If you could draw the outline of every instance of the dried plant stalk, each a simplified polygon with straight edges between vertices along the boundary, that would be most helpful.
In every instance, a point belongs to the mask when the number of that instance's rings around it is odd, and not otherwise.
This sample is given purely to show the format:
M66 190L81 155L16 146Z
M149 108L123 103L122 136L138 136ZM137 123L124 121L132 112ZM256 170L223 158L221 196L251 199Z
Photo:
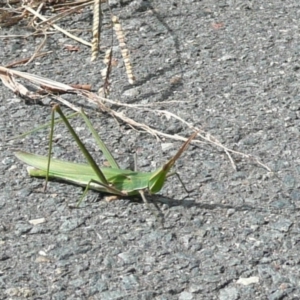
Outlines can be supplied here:
M97 58L99 51L100 44L101 28L101 14L102 16L101 7L101 0L94 0L93 19L93 26L92 30L93 34L92 45L92 56L91 61L93 61Z
M82 39L77 37L65 30L64 30L55 24L49 24L57 30L61 32L67 36L81 43L90 47L91 45L92 44ZM49 22L49 20L30 7L28 6L24 6L22 7L31 13L36 16L43 21L47 23Z
M117 16L112 16L112 20L114 29L116 33L118 39L121 52L123 58L126 71L128 79L128 81L130 84L134 84L135 80L135 76L133 74L133 69L130 60L129 50L127 48L125 40L125 36L118 18Z
M83 97L93 104L97 104L101 110L101 111L109 114L113 117L121 120L132 127L141 129L157 137L161 136L177 140L186 141L186 138L182 136L165 133L157 130L145 124L137 122L134 120L128 117L122 112L115 111L107 105L107 103L119 106L130 107L134 109L138 109L140 105L134 105L117 102L102 97L88 90L84 89L73 88L72 86L39 76L7 68L0 66L0 79L3 83L6 86L16 94L26 99L36 101L40 99L42 90L47 94L51 93L52 97L56 99L77 112L81 109L59 96L54 94L61 93L65 93L76 94ZM213 136L199 128L196 127L172 113L162 110L150 110L153 112L162 114L168 117L175 118L192 129L198 131L198 137L202 139L193 139L193 143L201 143L205 142L222 149L227 155L234 169L237 169L235 165L234 160L231 154L236 154L252 160L264 168L272 174L272 170L266 165L259 161L259 159L251 155L236 151L229 148L224 145ZM30 91L22 84L15 79L18 77L27 80L41 90L37 92Z
M104 59L104 64L107 66L101 72L102 77L104 81L103 88L99 90L99 94L102 91L104 95L104 97L107 97L109 93L110 89L110 84L109 77L111 72L112 62L112 48L111 48L106 51Z

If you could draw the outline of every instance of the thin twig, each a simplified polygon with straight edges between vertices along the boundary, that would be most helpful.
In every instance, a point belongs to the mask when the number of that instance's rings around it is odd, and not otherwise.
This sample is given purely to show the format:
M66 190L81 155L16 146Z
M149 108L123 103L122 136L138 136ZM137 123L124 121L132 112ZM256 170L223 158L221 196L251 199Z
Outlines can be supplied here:
M81 43L90 47L91 47L91 43L88 42L82 39L77 37L65 30L64 30L57 25L53 24L50 23L50 25L67 36ZM27 10L34 15L38 17L42 20L46 22L48 22L48 19L38 13L30 7L25 5L23 7Z
M90 5L95 1L90 1L79 5L78 4L74 7L67 10L62 11L62 12L57 14L52 17L51 17L45 21L39 23L39 25L43 25L45 23L54 23L52 22L57 21L61 19L63 19L62 18L72 14L85 7Z
M32 56L25 65L27 65L35 59L38 55L41 50L44 46L47 40L47 33L46 35L45 33L44 38L42 42L38 47Z
M31 92L23 85L16 81L15 76L21 77L30 81L37 85L48 93L52 91L76 94L85 98L90 102L94 104L97 104L101 111L107 113L115 118L119 119L128 124L136 128L139 128L153 135L158 139L161 136L175 140L186 141L185 137L178 135L172 135L157 130L145 124L137 122L131 118L127 117L124 113L115 111L105 104L106 99L86 90L77 89L65 84L45 78L39 76L5 68L0 66L0 78L4 84L16 94L34 98L41 97L38 93ZM198 135L202 140L193 139L192 143L201 143L205 142L221 148L228 156L232 165L236 169L233 159L229 153L231 153L239 155L249 159L253 159L261 166L270 172L272 172L270 168L251 155L246 154L241 152L235 151L225 146L217 139L211 135L196 127L174 114L164 110L153 110L145 109L145 110L163 114L176 119L190 128L194 130L199 131ZM76 111L80 109L58 95L53 95L51 96ZM111 99L108 103L112 103Z
M5 66L6 68L10 68L15 66L17 65L21 65L27 63L30 59L31 61L32 57L28 58L25 58L11 63ZM53 52L54 51L47 51L49 52L37 53L35 56L35 58L41 57L49 54Z

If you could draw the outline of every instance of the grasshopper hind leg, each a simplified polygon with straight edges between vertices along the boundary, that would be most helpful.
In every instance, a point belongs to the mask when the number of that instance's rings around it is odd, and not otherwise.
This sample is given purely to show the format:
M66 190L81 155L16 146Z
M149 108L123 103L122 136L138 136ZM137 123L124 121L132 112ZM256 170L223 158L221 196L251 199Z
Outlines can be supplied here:
M175 172L168 174L167 178L168 177L170 177L176 175L177 178L180 182L183 188L188 195L194 190L188 190L185 185L180 176L177 172Z
M147 207L155 216L157 221L159 221L163 227L164 221L164 215L161 211L157 204L158 203L153 202L154 207L155 205L156 210L150 207L150 204L145 195L144 190L139 190L139 193L144 202Z

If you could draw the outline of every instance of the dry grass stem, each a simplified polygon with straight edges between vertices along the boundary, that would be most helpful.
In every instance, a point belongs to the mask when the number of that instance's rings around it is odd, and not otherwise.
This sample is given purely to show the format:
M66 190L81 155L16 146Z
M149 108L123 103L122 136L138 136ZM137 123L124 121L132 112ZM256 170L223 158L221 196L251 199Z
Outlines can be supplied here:
M122 27L117 16L112 16L113 27L116 33L117 38L119 42L119 44L125 67L128 79L128 82L133 85L136 79L134 75L133 74L133 69L130 60L129 50L128 50L126 45L124 31L123 33Z
M47 40L47 34L45 34L44 37L43 41L41 43L38 47L37 49L32 56L25 65L27 65L35 59L39 54L41 50L44 46Z
M110 89L110 84L109 77L111 72L112 64L112 48L111 48L107 50L105 54L104 61L103 61L106 66L101 72L102 77L104 82L103 85L103 87L99 90L99 94L101 94L101 91L104 95L104 97L107 97L109 93Z
M75 88L69 85L65 84L35 75L5 68L0 66L0 78L5 86L12 90L15 94L32 99L35 101L41 97L41 91L50 95L65 105L76 111L80 109L61 97L53 94L56 93L71 93L83 97L93 104L97 104L101 111L107 113L113 117L126 123L133 127L138 128L147 132L159 139L159 136L169 138L175 140L186 141L185 137L178 135L171 135L157 130L145 124L137 122L134 120L128 117L122 112L115 111L109 107L106 103L122 106L129 106L116 101L109 100L87 90ZM152 110L145 108L139 107L139 109L143 109L155 113L162 114L170 118L174 118L195 131L199 131L198 136L202 140L194 139L191 143L201 143L205 142L222 149L227 155L234 169L237 170L231 154L235 154L253 160L258 164L270 172L272 172L270 168L251 155L246 154L241 152L235 151L225 146L217 139L213 136L194 126L173 113L163 110ZM31 92L23 85L17 82L16 77L19 77L27 80L34 84L38 91L39 92Z
M32 57L28 58L25 58L11 63L5 66L6 68L10 68L15 66L17 65L21 65L25 64L30 60L31 62L32 58ZM47 51L49 52L38 53L37 52L35 56L34 54L34 58L36 58L44 56L49 54L53 52L51 51Z
M101 19L102 14L101 9L101 1L99 0L94 0L93 17L93 23L92 32L93 36L92 41L92 54L91 61L97 60L96 59L97 57L99 52L100 42L101 31L101 27L102 17Z
M57 30L64 34L72 39L76 40L76 41L88 46L91 47L91 43L88 42L82 39L77 37L65 30L61 28L57 25L53 24L50 22L49 26L50 25L56 29ZM25 9L42 20L48 23L49 21L49 20L31 8L32 7L27 6L23 6Z
M85 0L85 3L81 4L76 4L76 6L71 8L67 10L65 10L57 14L50 18L45 21L39 23L39 25L43 25L45 23L53 23L54 21L56 22L65 17L74 13L80 10L85 7L89 6L95 1L91 1L87 2ZM69 6L70 4L70 3L68 4L64 4Z

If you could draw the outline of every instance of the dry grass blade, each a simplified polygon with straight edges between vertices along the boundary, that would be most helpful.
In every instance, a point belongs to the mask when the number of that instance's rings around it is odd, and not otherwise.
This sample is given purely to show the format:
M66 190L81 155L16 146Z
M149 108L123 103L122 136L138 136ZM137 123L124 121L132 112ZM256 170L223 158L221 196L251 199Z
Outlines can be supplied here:
M92 32L93 36L92 41L92 54L91 61L92 61L96 60L97 56L98 56L100 43L101 29L101 22L102 22L101 18L102 14L101 9L101 1L99 0L94 0L93 17L93 25Z
M62 0L61 3L59 3L61 1L56 1L59 2L54 5L54 9L55 8L57 9L66 7L84 5L92 5L94 0L83 0L71 1ZM106 0L102 0L102 2L106 2Z
M39 54L41 50L44 46L47 40L47 36L45 33L43 41L41 43L38 47L34 54L32 56L25 65L27 65L35 59Z
M82 39L77 37L65 30L64 30L57 25L53 24L50 21L50 25L67 36L81 43L90 47L91 47L91 43L88 42ZM46 22L49 22L49 20L31 8L32 7L27 6L23 6L25 9L42 20Z
M39 101L41 98L41 94L64 93L77 93L78 89L72 87L72 86L57 82L50 79L45 78L35 75L24 72L8 69L4 67L0 66L0 78L5 86L6 86L16 94L26 99L35 101ZM37 92L30 91L23 85L16 81L15 77L19 77L27 80L36 85ZM65 105L78 112L80 109L68 101L61 98L60 101Z
M13 70L0 66L0 75L7 75L19 77L27 80L43 88L50 90L55 90L66 93L76 93L76 89L71 87L72 86L68 85L46 78L36 75L28 73L15 70Z
M35 100L40 98L40 95L38 95L29 91L25 86L17 82L10 72L4 72L0 71L0 79L1 79L3 84L10 89L16 94L26 99L28 98L33 99Z
M8 27L17 24L21 19L22 21L23 17L21 14L17 14L13 11L9 11L8 9L0 9L0 26L4 27Z
M157 130L145 124L139 123L132 119L127 117L122 113L112 110L111 108L104 104L108 99L103 98L93 93L84 91L80 91L79 93L86 97L90 101L97 104L101 110L109 114L115 118L119 119L133 127L141 129L153 135L157 138L161 136L175 140L186 141L186 138L178 135L171 135ZM198 128L187 122L178 116L167 111L162 111L154 110L154 111L162 113L167 116L175 118L195 131L198 131L198 135L202 140L202 141L195 139L191 143L201 143L205 142L216 146L222 149L228 156L233 168L237 170L233 159L230 153L236 154L246 158L254 160L258 164L270 172L273 172L267 165L263 164L260 160L253 156L241 152L235 151L225 146L214 137L210 134L205 132L199 128ZM127 104L123 105L122 103L109 100L110 103L121 106L128 106Z
M67 10L65 10L48 19L45 21L39 23L39 25L43 25L45 23L50 23L48 22L54 23L52 22L57 21L80 10L85 7L91 5L93 1L86 2L85 0L85 3L81 4L77 4L80 2L76 2L77 3L76 6L71 8ZM67 3L69 4L63 4L70 6L71 4L72 3ZM73 4L74 5L75 5L75 1Z
M10 68L16 66L16 65L20 65L25 64L32 60L32 57L28 58L21 59L17 61L15 61L5 66L6 68ZM41 57L49 54L53 52L51 51L47 51L49 52L37 53L35 54L34 57L35 58Z
M29 23L29 27L30 26L34 27L35 22L36 24L37 15L36 16L35 14ZM40 13L42 10L45 4L44 3L40 3L36 11L37 14L40 14Z
M41 94L32 94L21 84L16 82L14 76L20 77L26 79L42 88L46 92L51 93L51 91L76 94L85 98L90 102L98 105L101 110L102 111L116 118L121 120L134 128L139 128L153 135L157 138L160 136L176 140L186 141L185 137L177 135L171 135L157 130L145 124L137 122L129 117L125 116L122 112L118 112L110 108L105 102L111 103L115 105L124 106L130 106L116 101L109 100L87 90L77 89L65 84L35 75L30 74L23 72L8 69L0 66L0 78L5 85L10 88L13 92L19 95L24 95L27 97L37 97ZM163 114L176 119L190 128L199 131L198 135L202 140L193 139L192 143L203 143L203 141L222 149L227 155L234 169L236 169L233 158L229 153L240 155L246 158L251 159L270 172L272 172L270 168L251 155L246 154L232 150L220 143L216 138L182 119L176 115L164 110L154 110L154 112ZM61 97L53 95L53 97L67 106L76 111L79 111L79 108L70 103ZM132 106L136 109L138 106Z

